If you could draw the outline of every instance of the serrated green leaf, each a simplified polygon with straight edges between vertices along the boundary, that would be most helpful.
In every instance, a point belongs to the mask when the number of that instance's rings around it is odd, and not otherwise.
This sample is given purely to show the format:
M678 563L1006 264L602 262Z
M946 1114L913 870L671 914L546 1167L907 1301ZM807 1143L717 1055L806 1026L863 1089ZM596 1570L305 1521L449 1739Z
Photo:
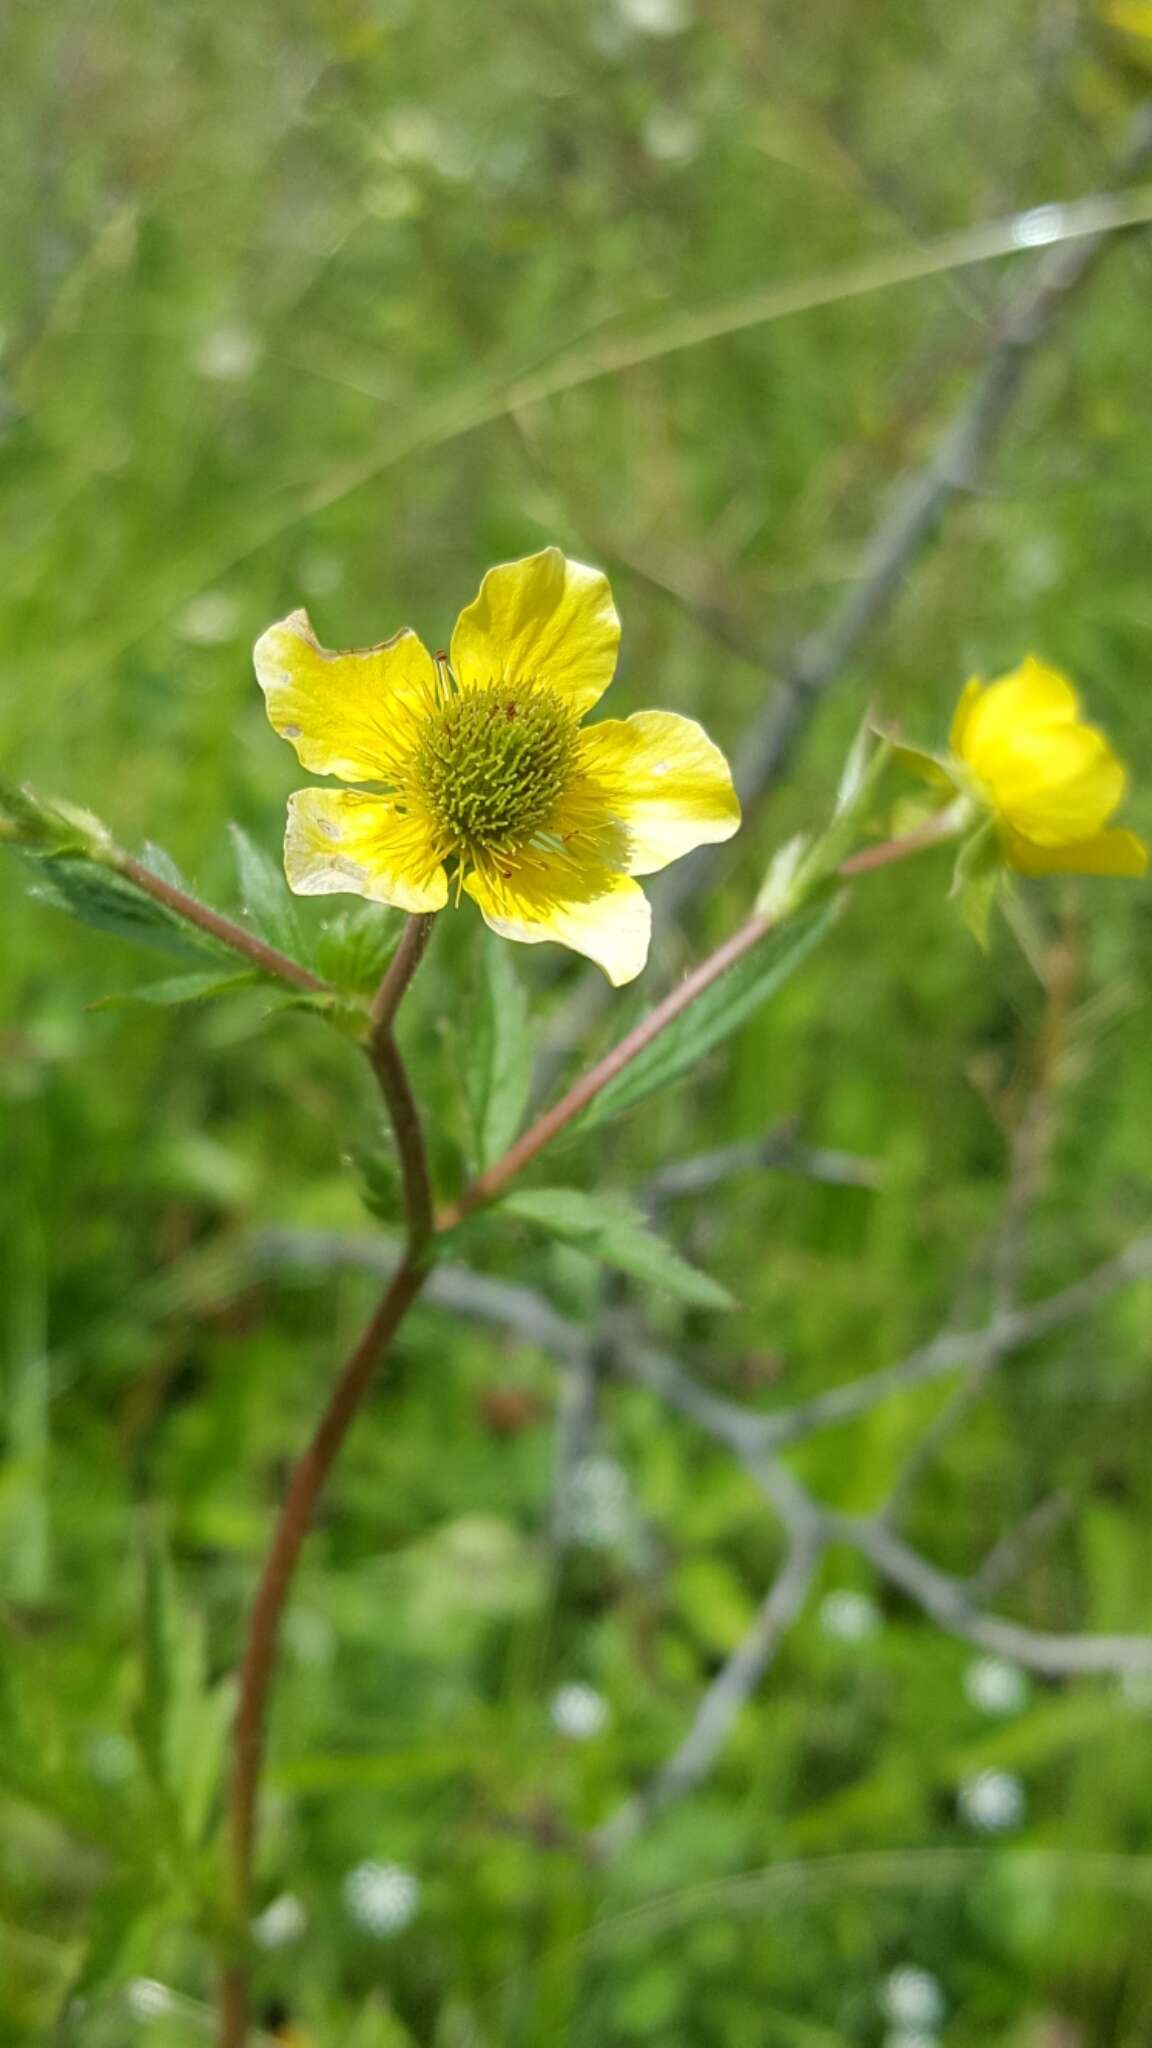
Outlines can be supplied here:
M594 1196L572 1188L521 1189L505 1197L500 1207L524 1221L532 1223L597 1260L692 1305L719 1310L734 1307L733 1297L716 1281L693 1266L648 1227L638 1212L623 1198Z
M354 995L369 995L376 989L395 951L404 928L402 916L379 905L365 903L340 911L325 923L315 949L315 963L319 973L338 988Z
M34 897L73 916L90 927L116 935L179 960L202 964L207 960L233 959L229 950L144 893L118 872L80 854L63 854L46 857L31 855L35 876L31 891Z
M229 827L244 917L259 936L296 961L305 961L306 945L296 908L280 862L275 860L238 825L234 823Z
M528 1001L508 946L484 943L481 958L482 990L475 1020L471 1019L462 1046L464 1085L469 1105L476 1162L482 1169L501 1156L514 1139L522 1122L531 1081L531 1066Z
M142 1004L148 1006L173 1007L207 1000L259 985L260 977L254 972L244 971L232 974L220 974L212 971L177 976L100 999L90 1007L97 1010Z
M744 1024L793 976L831 927L839 911L839 897L824 906L797 914L716 982L594 1099L576 1126L585 1129L601 1126L681 1078Z

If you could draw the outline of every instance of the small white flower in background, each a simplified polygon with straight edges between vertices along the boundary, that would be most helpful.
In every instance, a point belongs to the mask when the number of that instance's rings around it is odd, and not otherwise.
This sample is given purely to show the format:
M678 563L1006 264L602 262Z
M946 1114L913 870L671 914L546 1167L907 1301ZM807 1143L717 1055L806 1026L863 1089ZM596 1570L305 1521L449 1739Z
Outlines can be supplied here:
M1019 1666L995 1656L986 1656L973 1661L966 1668L963 1682L966 1695L973 1706L991 1717L1008 1717L1021 1711L1027 1703L1029 1691L1027 1678Z
M446 123L431 108L412 105L394 109L384 122L381 133L385 150L399 161L429 166L450 178L467 177L473 168L475 151L472 142L458 125Z
M648 152L657 161L673 164L687 163L700 153L700 133L698 125L691 115L671 107L657 107L650 114L644 126L643 137Z
M204 336L194 358L194 367L199 374L213 381L226 382L240 382L251 376L260 361L262 346L258 336L241 326L221 326Z
M930 2033L940 2026L945 2014L945 2002L940 1983L930 1971L916 1965L904 1965L893 1970L884 1981L881 2003L885 2017L893 2026Z
M224 644L238 636L242 621L241 607L236 599L220 591L207 591L190 601L177 621L177 630L184 640L204 646Z
M295 1894L285 1893L275 1899L257 1916L252 1925L253 1938L259 1947L272 1950L288 1946L303 1934L307 1926L307 1913L302 1901Z
M631 1491L627 1472L617 1463L608 1457L592 1456L579 1463L572 1474L569 1513L569 1528L575 1540L591 1547L608 1548L624 1541L631 1531Z
M690 28L695 17L695 10L691 0L616 0L617 9L627 26L639 33L659 38L670 37L681 33Z
M927 2033L917 2029L899 2029L889 2033L884 2037L883 2048L940 2048L940 2037L933 2033Z
M601 1732L608 1722L610 1711L607 1700L590 1685L582 1682L570 1682L559 1687L552 1697L549 1709L550 1719L557 1732L573 1740L582 1741L591 1739Z
M367 1860L358 1865L347 1874L343 1883L343 1899L350 1917L368 1932L382 1934L399 1932L411 1922L419 1908L421 1887L417 1877L403 1866Z
M441 120L429 107L418 105L396 106L383 122L381 133L385 149L404 159L435 164L445 144L447 132Z
M126 1998L129 2009L133 2017L145 2020L169 2016L176 2010L177 2001L173 1993L163 1984L155 1980L140 1978L131 1981L127 1987Z
M1015 1775L1002 1770L988 1769L965 1782L960 1789L958 1799L959 1816L970 1826L980 1832L996 1834L1011 1831L1024 1820L1026 1809L1026 1797L1022 1783Z
M835 1640L852 1643L862 1641L876 1630L880 1623L880 1614L876 1604L869 1595L847 1589L841 1589L827 1594L821 1603L818 1613L819 1622L824 1634Z

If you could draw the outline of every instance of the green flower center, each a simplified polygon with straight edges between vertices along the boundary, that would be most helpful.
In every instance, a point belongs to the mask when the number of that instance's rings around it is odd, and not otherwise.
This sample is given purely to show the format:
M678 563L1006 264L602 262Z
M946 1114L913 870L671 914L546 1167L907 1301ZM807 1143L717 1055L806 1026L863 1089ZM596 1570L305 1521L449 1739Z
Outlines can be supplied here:
M421 791L440 829L455 847L500 849L522 845L545 823L564 787L575 759L577 719L556 691L545 687L533 689L495 683L452 695L437 708L424 730L415 768Z

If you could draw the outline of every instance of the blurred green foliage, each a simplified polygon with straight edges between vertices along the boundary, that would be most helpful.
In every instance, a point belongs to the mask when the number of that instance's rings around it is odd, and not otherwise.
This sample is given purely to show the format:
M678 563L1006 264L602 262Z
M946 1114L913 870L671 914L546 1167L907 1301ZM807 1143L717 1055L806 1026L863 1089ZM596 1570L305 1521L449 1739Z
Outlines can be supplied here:
M765 697L764 655L816 623L853 573L860 544L980 362L1003 271L970 272L849 302L581 383L578 350L711 302L1101 184L1133 90L1072 7L1048 0L596 1L260 1L239 7L13 2L1 22L0 767L100 812L125 844L158 839L211 901L238 904L227 824L274 851L295 764L267 729L247 651L267 621L303 601L329 644L369 643L409 620L435 646L489 562L554 541L612 572L626 627L616 712L655 702L700 713L730 748ZM672 1750L779 1563L779 1538L745 1476L638 1390L609 1394L579 1543L560 1561L547 1542L558 1368L535 1351L424 1308L350 1443L292 1609L276 1716L260 1898L300 1900L307 1932L262 1954L259 1989L326 2045L876 2048L887 1972L915 1962L943 1985L949 2048L1138 2048L1152 2033L1149 1701L1106 1683L1043 1687L998 1721L964 1689L972 1654L837 1557L820 1591L869 1593L875 1607L815 1603L706 1786L600 1873L562 1847L566 1831L597 1823ZM309 1015L268 1015L258 991L188 1009L96 1007L149 972L128 948L32 902L15 862L0 872L0 1244L7 1453L0 1474L0 2032L5 2042L170 2048L204 2039L218 1864L216 1777L243 1612L285 1469L372 1294L365 1274L253 1270L252 1233L269 1224L370 1232L349 1158L377 1146L378 1110L355 1055ZM985 962L944 904L945 858L873 880L795 980L685 1087L582 1141L563 1171L612 1195L670 1159L799 1117L806 1139L878 1162L878 1191L758 1173L670 1215L677 1248L739 1298L729 1315L642 1296L697 1373L752 1404L788 1400L868 1369L986 1300L1012 1128L1049 1021L1042 987L1003 936ZM935 745L965 673L1006 667L1031 646L1070 669L1136 769L1135 822L1149 828L1152 498L1147 423L1150 250L1131 241L1036 370L993 481L957 514L680 931L658 917L652 988L746 911L776 845L826 812L847 741L869 702ZM928 1553L964 1573L1040 1499L1066 1497L1066 1519L1001 1600L1041 1627L1138 1628L1148 1615L1148 1298L1133 1293L1015 1360L968 1415L915 1495L908 1528ZM1089 883L1030 895L1072 987L1045 1113L1050 1143L1025 1238L1025 1291L1055 1289L1142 1228L1152 1199L1148 893ZM448 1188L477 1136L454 1054L484 973L474 919L445 917L403 1023ZM803 1447L797 1467L835 1505L870 1507L943 1398L933 1389ZM597 1299L589 1260L520 1228L484 1226L475 1256L584 1316ZM1026 1810L996 1844L964 1825L959 1788L991 1768L1019 1778ZM579 970L536 954L514 960L541 1030ZM603 1695L608 1718L583 1741L553 1726L549 1702L575 1680ZM517 383L562 354L578 366L554 400L522 407ZM410 1923L372 1932L348 1899L403 1920L393 1865L420 1882ZM616 997L596 1041L633 1013Z

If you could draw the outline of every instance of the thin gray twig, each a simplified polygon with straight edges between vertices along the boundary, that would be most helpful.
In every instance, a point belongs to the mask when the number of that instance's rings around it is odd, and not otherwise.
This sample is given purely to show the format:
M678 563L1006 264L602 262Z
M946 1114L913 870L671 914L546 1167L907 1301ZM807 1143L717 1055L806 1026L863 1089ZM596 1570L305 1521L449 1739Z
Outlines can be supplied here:
M809 1146L800 1139L795 1120L789 1118L758 1140L745 1141L703 1152L669 1164L652 1175L641 1190L641 1198L651 1205L704 1193L742 1174L759 1171L790 1173L827 1184L876 1189L882 1185L883 1170L879 1161L835 1149Z
M592 1851L605 1859L620 1854L664 1807L692 1791L709 1773L742 1708L749 1702L776 1656L783 1638L807 1599L823 1549L821 1537L808 1531L793 1537L785 1562L760 1608L755 1622L704 1693L686 1736L669 1759L644 1786L595 1831L591 1839Z
M858 574L838 599L824 625L781 656L769 671L776 690L745 735L736 756L735 779L746 813L753 811L780 781L814 714L872 634L885 621L912 568L955 502L972 491L1003 437L1030 364L1057 332L1064 316L1125 231L1112 227L1054 248L1040 258L1028 283L1009 297L999 318L992 323L990 344L979 373L923 466L905 479L865 548ZM702 848L659 879L653 891L659 914L670 922L711 884L720 852ZM556 1051L580 1042L605 1006L604 982L583 977L556 1017L541 1072L553 1071ZM1138 175L1152 158L1152 101L1137 111L1114 175L1118 187Z

